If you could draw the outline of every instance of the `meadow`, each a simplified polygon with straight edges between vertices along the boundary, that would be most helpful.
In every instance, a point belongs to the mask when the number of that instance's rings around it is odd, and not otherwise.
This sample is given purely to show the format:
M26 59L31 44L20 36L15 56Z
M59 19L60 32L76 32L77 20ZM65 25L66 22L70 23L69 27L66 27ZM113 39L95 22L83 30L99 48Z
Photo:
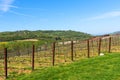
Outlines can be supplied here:
M71 41L57 42L50 44L43 44L36 42L32 43L32 44L29 42L15 42L5 43L3 48L3 46L1 46L0 53L0 78L1 80L6 78L13 80L10 78L14 78L13 79L17 76L23 74L30 74L33 70L40 69L44 69L48 67L55 66L64 65L77 61L84 59L95 57L99 55L101 53L108 54L108 52L119 52L120 47L120 36L110 36L112 37L96 38L95 38L87 40L81 41L77 40L75 41ZM8 47L7 48L7 77L5 75L5 68L4 70L5 64L4 56L5 50L4 52L4 47ZM34 56L33 54L34 52ZM6 44L8 45L5 45Z
M23 74L16 77L14 78L17 80L120 80L120 67L119 69L120 63L120 53L107 53L103 56L99 56L92 58L83 59L67 65L61 65L53 67L38 69L33 72L34 73L28 74ZM11 77L7 80L12 80L13 78Z

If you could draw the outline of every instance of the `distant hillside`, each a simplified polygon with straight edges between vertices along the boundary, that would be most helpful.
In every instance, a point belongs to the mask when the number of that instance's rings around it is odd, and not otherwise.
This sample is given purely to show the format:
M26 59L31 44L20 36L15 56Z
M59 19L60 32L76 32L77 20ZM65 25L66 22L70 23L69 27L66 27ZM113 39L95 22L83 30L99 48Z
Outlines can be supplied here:
M61 40L74 40L78 39L82 40L87 39L91 37L91 35L86 33L73 31L72 30L64 31L56 30L58 31L48 30L45 31L41 30L34 31L22 30L24 31L20 31L8 32L0 32L0 41L11 41L18 40L31 39L46 40L46 41Z
M119 34L120 36L120 31L117 31L110 34L114 35L118 35Z

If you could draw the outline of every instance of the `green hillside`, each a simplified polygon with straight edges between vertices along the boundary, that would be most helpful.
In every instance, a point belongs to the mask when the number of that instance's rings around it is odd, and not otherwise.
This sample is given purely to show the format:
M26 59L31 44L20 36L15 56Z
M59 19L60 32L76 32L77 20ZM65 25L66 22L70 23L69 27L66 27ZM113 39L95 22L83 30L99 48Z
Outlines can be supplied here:
M107 53L107 55L97 57L88 59L86 59L76 62L73 63L65 66L66 65L62 66L58 66L37 70L30 74L25 74L24 76L24 74L15 78L15 80L120 80L120 54L118 53ZM14 77L12 77L7 80L13 80L12 78Z
M86 33L73 31L69 30L68 31L64 31L56 30L58 31L48 30L44 31L40 30L36 31L32 31L25 30L23 31L8 32L1 32L0 35L0 41L12 41L17 40L32 39L45 40L49 41L50 40L54 41L52 40L70 40L73 39L71 40L81 39L79 40L87 39L91 37L91 35Z

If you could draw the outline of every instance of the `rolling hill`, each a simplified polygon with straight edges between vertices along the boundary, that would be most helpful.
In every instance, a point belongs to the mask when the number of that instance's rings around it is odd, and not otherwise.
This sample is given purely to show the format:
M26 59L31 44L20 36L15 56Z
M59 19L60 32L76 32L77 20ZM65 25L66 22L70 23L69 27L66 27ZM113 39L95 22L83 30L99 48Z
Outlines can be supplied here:
M86 33L69 30L68 31L56 30L57 31L49 30L44 30L46 31L40 30L34 31L22 30L24 31L20 31L8 32L10 31L6 32L0 32L0 41L12 41L17 40L32 39L45 40L49 41L60 40L76 40L77 39L82 40L90 38L92 35Z

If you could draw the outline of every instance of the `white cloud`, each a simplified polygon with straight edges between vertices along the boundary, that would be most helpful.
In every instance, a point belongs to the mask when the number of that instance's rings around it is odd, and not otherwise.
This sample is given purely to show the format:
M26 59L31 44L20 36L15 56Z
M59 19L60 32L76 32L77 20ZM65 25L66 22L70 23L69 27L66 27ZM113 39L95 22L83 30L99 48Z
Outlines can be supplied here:
M12 5L15 0L0 0L0 11L5 12L9 12L13 14L22 16L31 17L35 17L30 15L29 15L17 12L10 10L10 8L15 8L20 9L16 6ZM2 17L4 13L2 13L2 15L0 13L0 17L1 15Z
M9 12L13 14L22 16L31 17L35 17L30 15L29 15L17 12L13 11L10 10Z
M12 5L12 3L15 1L13 0L1 0L0 3L0 10L4 12L10 11L8 10L12 7L13 8L17 8L17 7Z
M103 13L104 14L100 15L86 19L89 20L94 20L105 19L110 18L119 17L120 15L120 11L115 11L111 12Z

